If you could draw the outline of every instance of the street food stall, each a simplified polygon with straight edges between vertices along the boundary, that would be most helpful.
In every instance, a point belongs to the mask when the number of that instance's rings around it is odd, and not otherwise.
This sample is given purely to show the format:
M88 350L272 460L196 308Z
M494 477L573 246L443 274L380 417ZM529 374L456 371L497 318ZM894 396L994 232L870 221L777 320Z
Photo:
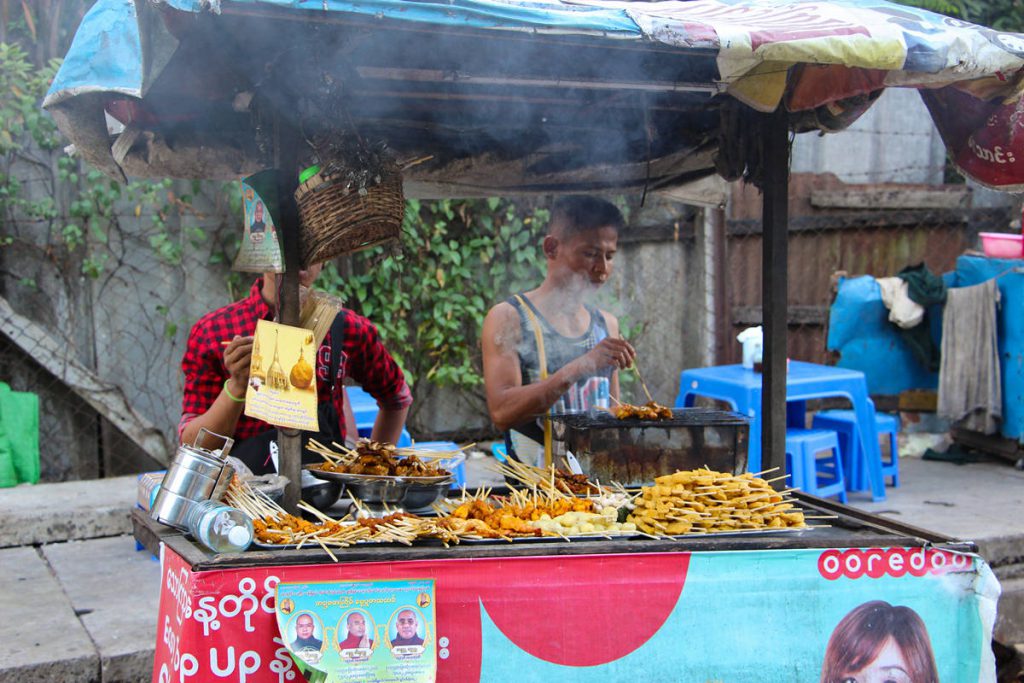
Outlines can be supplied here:
M523 3L458 1L441 5L394 0L300 3L283 0L100 0L84 21L44 104L84 158L116 179L131 175L238 178L276 167L286 276L280 321L298 321L297 270L310 249L301 243L296 195L308 140L336 128L385 143L402 163L405 196L485 196L526 193L655 191L714 174L756 182L763 190L765 352L761 418L762 472L745 475L741 462L702 470L703 461L640 474L645 487L628 491L636 506L615 529L575 534L537 526L576 509L530 521L530 530L498 526L498 537L452 528L426 517L375 522L336 528L316 515L287 529L317 543L218 554L136 512L137 535L160 553L164 573L153 680L504 680L620 680L650 675L669 679L804 680L860 671L891 637L910 680L992 680L995 667L989 646L999 586L974 547L783 489L771 475L784 464L788 142L790 132L841 130L865 111L886 86L919 87L958 168L989 186L1008 190L1024 188L1023 38L879 0L835 3L747 1ZM449 518L484 521L460 506L514 505L536 511L537 499L496 502L479 492L444 511ZM298 482L298 439L282 436L281 473ZM877 648L856 662L842 660L860 629L875 634ZM253 507L254 519L298 513L297 484L291 484L279 512ZM747 453L744 437L735 439L734 454ZM704 503L728 511L721 523Z

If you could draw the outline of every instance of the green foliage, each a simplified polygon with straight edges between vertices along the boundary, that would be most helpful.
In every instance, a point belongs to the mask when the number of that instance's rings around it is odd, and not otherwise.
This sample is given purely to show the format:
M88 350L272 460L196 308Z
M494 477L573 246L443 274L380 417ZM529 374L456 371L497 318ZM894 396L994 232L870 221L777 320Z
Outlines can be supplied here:
M491 306L513 294L536 287L545 275L542 242L550 216L547 208L495 198L481 200L408 201L401 237L401 250L393 254L386 248L377 248L351 257L342 269L328 263L317 285L344 298L347 306L371 318L410 381L466 389L482 386L482 359L480 335L484 318ZM623 334L632 339L640 334L640 327L620 317ZM634 380L630 373L620 373L620 381L627 386Z
M1014 32L1024 32L1024 0L959 0L963 5L963 18L969 21L1001 31Z
M41 68L36 68L19 45L0 44L0 139L0 219L4 227L0 248L24 247L41 253L66 273L78 273L93 280L102 277L110 264L120 261L111 250L111 237L128 225L143 236L158 259L169 266L180 266L186 249L206 249L210 236L202 228L187 225L179 227L183 215L196 214L191 201L201 188L199 181L193 182L191 194L175 195L172 180L135 180L124 184L112 180L75 158L56 151L66 144L51 118L40 108L42 99L59 66L59 60L51 60ZM33 279L23 278L22 286L35 287ZM223 255L215 251L211 259L223 262Z
M542 277L543 255L540 242L549 218L547 210L513 204L505 199L443 200L432 202L409 201L402 229L402 252L390 256L383 247L352 257L351 273L345 278L334 265L328 265L320 279L321 286L340 295L349 306L373 320L410 381L425 380L441 386L468 388L482 384L479 333L488 308L511 293L534 287Z
M19 150L23 147L21 140L26 134L30 134L36 145L43 150L55 149L60 141L53 121L39 108L39 100L59 67L59 60L51 60L41 69L35 69L20 46L0 43L0 92L3 96L0 100L0 154L6 155Z
M924 9L957 18L1000 31L1011 32L1024 32L1024 0L896 0L901 4Z
M959 0L895 0L900 4L915 7L950 16L959 17L963 17L963 3Z

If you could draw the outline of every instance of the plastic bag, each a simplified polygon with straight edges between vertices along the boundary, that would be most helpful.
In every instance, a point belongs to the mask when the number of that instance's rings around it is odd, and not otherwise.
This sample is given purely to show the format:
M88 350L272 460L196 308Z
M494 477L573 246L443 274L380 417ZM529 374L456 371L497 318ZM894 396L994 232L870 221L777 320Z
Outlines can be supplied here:
M743 348L742 357L742 366L751 370L754 366L755 362L761 362L763 354L763 330L761 326L756 326L744 330L737 336L737 340L741 343Z

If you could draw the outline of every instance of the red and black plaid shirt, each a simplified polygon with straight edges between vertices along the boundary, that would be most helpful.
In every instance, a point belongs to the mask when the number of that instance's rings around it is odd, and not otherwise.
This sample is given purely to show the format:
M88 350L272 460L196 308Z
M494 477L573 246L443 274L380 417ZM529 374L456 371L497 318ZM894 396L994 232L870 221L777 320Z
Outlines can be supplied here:
M272 311L263 299L261 292L263 281L261 277L253 285L248 297L204 315L192 328L182 362L185 379L179 435L189 420L206 412L221 393L228 375L223 359L224 348L220 342L232 340L235 335L253 336L258 319L272 320ZM367 318L343 308L344 336L336 381L330 382L328 378L332 339L329 332L318 351L316 368L318 401L332 400L339 416L341 435L345 434L342 381L346 377L351 377L376 399L382 408L401 408L412 404L412 395L401 370L381 342L376 328ZM239 418L234 436L238 442L269 430L271 425L244 415Z

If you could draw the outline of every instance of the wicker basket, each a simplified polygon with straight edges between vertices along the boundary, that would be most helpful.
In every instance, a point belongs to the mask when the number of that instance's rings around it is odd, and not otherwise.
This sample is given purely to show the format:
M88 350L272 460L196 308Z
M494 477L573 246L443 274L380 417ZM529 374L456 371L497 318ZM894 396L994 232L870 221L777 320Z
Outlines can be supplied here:
M343 179L335 180L318 173L301 184L295 192L301 223L302 263L306 266L328 260L342 254L356 252L392 240L398 239L405 208L400 170L396 167L384 171L380 184L367 188L367 195L360 196L358 189L349 187Z

